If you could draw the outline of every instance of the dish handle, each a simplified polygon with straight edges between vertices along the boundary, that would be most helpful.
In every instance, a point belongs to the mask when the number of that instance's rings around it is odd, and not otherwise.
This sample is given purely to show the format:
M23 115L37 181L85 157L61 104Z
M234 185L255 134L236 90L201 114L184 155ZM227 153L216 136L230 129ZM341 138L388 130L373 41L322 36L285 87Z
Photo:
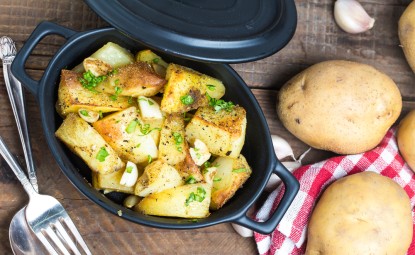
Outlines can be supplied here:
M25 69L25 65L28 58L34 49L43 38L49 35L59 35L63 37L67 40L77 32L68 28L64 27L48 21L43 21L38 25L27 40L25 44L17 54L12 64L11 69L14 75L22 84L25 87L34 95L38 98L38 94L39 82L31 78L27 73Z
M263 222L258 222L253 220L244 214L243 216L234 220L234 224L235 223L248 228L256 232L263 234L268 234L274 231L291 204L298 192L300 186L298 180L292 175L290 171L286 169L284 165L280 161L276 160L276 165L273 171L273 173L277 174L282 181L284 185L285 189L283 196L278 206L272 215L267 221Z

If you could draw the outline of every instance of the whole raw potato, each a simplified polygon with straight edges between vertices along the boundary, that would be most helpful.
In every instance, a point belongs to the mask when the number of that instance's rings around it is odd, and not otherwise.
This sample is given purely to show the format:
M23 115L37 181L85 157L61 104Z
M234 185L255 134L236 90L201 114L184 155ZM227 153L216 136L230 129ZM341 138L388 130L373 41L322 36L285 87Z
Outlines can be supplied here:
M415 171L415 110L413 110L405 116L400 122L397 134L397 141L400 153L403 157L412 170Z
M334 60L318 63L308 68L289 80L281 89L278 96L277 113L284 126L299 139L314 148L332 151L341 154L352 154L364 152L376 147L400 114L402 107L402 100L400 92L397 86L387 75L368 65L349 61Z
M413 230L410 201L407 194L397 183L390 179L373 172L363 172L342 178L330 185L324 192L313 211L308 228L306 255L354 255L385 254L402 255L406 254L412 240Z
M400 18L398 25L398 33L400 42L405 56L407 61L414 72L415 72L415 3L413 0L408 6L405 10Z

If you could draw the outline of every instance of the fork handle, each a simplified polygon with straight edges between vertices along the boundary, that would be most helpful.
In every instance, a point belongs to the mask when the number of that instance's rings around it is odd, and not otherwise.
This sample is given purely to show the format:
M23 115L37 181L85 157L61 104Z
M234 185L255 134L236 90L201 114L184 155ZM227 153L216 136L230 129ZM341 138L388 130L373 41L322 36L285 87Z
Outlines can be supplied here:
M30 198L34 196L39 195L38 194L35 190L27 177L15 158L13 156L8 148L4 142L1 136L0 137L0 153L13 171L16 176L23 186Z
M3 70L4 78L7 90L12 108L16 121L18 131L22 145L29 178L30 181L35 190L38 191L37 177L36 176L32 153L27 121L25 107L24 92L21 84L14 76L11 72L11 64L15 56L13 54L12 56L8 56L3 59Z

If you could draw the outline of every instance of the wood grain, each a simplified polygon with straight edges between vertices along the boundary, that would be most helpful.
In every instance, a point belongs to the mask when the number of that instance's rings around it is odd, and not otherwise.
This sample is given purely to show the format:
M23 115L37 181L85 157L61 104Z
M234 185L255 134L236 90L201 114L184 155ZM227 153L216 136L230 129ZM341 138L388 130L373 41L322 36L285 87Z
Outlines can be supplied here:
M298 25L295 35L285 48L278 53L258 61L232 65L251 88L262 108L272 134L277 134L287 139L293 146L296 157L309 148L288 132L278 120L275 109L277 92L282 85L295 74L315 63L331 59L346 59L370 64L391 76L400 89L404 100L404 107L401 117L415 107L415 78L404 58L397 36L397 22L409 0L371 1L362 1L363 5L376 20L374 28L369 32L358 35L350 35L341 31L332 18L333 0L296 0L298 16ZM234 232L230 224L222 224L202 229L181 231L156 229L142 226L123 220L117 216L108 213L87 199L79 193L62 173L53 158L46 143L43 133L40 115L36 100L32 95L26 94L30 132L41 192L54 196L60 200L78 227L94 254L257 254L257 249L253 238L243 238ZM101 19L81 0L1 0L0 5L0 35L7 35L15 40L17 48L21 48L37 24L44 20L52 21L78 31L82 31L109 25ZM29 200L4 160L0 158L0 189L2 193L0 197L0 254L11 254L8 236L8 229L11 218ZM0 74L0 134L23 164L23 157L16 130L15 123L4 84L2 74ZM28 73L35 79L40 79L50 59L66 40L58 36L47 36L35 49L26 66ZM313 163L332 156L332 153L313 150L305 159L305 163Z

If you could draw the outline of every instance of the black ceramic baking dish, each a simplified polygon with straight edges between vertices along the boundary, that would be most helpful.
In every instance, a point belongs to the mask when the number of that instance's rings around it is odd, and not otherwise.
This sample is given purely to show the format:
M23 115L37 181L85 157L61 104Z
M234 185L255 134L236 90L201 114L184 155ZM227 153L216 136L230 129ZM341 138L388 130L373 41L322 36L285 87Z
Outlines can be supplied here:
M266 120L260 107L253 94L244 82L229 65L216 63L204 63L176 57L158 52L166 61L173 62L186 66L220 79L224 82L227 91L224 98L244 107L247 112L247 126L246 141L242 152L253 170L252 175L244 185L224 207L214 212L207 218L194 221L184 219L149 216L124 208L115 197L108 197L91 187L90 180L90 170L79 158L72 153L53 135L63 121L55 110L60 73L63 68L72 68L107 42L114 42L134 52L144 48L140 43L124 35L114 28L105 28L82 32L77 32L50 22L43 22L38 25L15 58L12 67L12 72L37 99L39 104L44 134L55 159L63 172L78 190L95 203L117 216L120 209L123 213L121 217L136 223L153 227L172 229L191 229L205 227L226 222L233 222L249 228L261 233L269 233L273 231L283 216L293 200L299 189L299 183L292 175L278 160L275 156L269 131ZM282 180L285 186L285 193L278 207L267 222L255 222L246 216L246 212L260 196L272 172L277 174ZM52 58L43 75L39 81L34 80L28 76L25 70L25 64L34 47L47 35L59 35L66 38L66 42Z

